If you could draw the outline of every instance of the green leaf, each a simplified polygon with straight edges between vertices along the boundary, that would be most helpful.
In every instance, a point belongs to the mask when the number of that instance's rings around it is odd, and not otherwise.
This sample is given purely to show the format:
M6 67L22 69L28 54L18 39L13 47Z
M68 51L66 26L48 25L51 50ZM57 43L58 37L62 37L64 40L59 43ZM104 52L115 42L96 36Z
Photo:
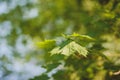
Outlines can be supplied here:
M51 56L50 55L50 60L54 62L59 62L59 61L64 59L66 57L62 54L55 54Z
M83 40L87 41L91 41L95 40L91 37L86 35L82 35L75 33L71 34L73 35L68 35L69 38L74 40L77 39L82 40L85 41Z
M54 41L56 40L46 40L42 42L37 42L36 45L40 48L44 49L48 49L54 47L56 42Z
M96 40L91 37L86 35L82 35L75 33L74 33L70 35L64 35L62 36L69 40L74 41L78 43L83 46L85 46L91 42L95 41Z
M86 57L88 51L87 51L85 47L83 47L75 42L73 42L71 43L72 47L71 48L76 52L77 52L81 55L85 56Z
M53 54L57 54L61 53L60 48L61 47L54 47L56 48L52 49L50 53L53 55Z
M31 80L49 80L49 76L48 78L47 74L42 74L42 75L34 77L33 79L28 79Z
M68 44L73 40L69 39L65 41L60 45L60 48L62 48Z
M60 63L59 62L55 62L55 63L46 64L45 66L42 66L47 69L47 72L51 71L51 70L56 68L56 67L60 65Z
M81 55L82 55L86 57L88 51L87 51L85 47L83 47L80 45L73 41L71 42L63 47L64 48L57 47L55 48L50 52L52 55L57 54L62 54L66 56L69 56L76 53L77 52Z

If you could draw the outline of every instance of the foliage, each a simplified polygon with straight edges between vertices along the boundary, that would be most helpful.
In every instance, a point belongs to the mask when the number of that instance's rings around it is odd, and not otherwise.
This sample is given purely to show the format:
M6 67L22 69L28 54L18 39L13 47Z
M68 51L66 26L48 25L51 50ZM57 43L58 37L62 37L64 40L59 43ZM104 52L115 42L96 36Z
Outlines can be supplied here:
M66 46L62 48L58 47L54 49L51 51L52 55L57 54L63 54L67 56L69 56L74 53L78 53L84 56L88 55L87 54L87 50L83 47L73 41L69 43L70 44L64 45Z
M48 49L46 48L51 48L55 46L55 41L53 40L46 40L43 42L37 42L36 44L39 48Z
M39 79L44 80L48 80L50 78L45 74L41 74L43 75L33 78L35 79L29 79L32 80L41 80Z
M89 39L92 39L91 37L87 36L80 35L75 33L71 35L68 36L64 36L65 37L68 39L66 41L63 41L63 43L62 42L60 46L53 49L50 53L53 55L53 54L62 54L67 56L70 56L71 54L77 54L78 53L79 55L82 55L86 57L87 54L87 50L83 47L82 46L74 41L74 40L76 40L75 38L78 38L81 39L83 41L88 39L89 40ZM79 39L78 41L80 41ZM76 37L74 38L74 37ZM82 43L82 44L84 44ZM73 38L74 38L74 39ZM50 45L50 44L49 45Z
M119 80L119 74L114 76L114 73L119 71L120 59L120 0L15 0L15 2L12 0L0 0L1 6L3 2L3 4L7 5L7 11L0 14L0 69L4 74L0 78L1 79L5 80L8 75L12 75L13 73L18 75L20 80L22 80L21 75L29 74L24 71L17 72L10 69L14 69L14 62L20 63L29 63L31 60L35 66L43 65L41 66L46 69L46 72L30 80L47 80L51 79L56 80L109 80ZM8 45L8 49L12 51L8 51L3 54L4 49L1 47L3 42ZM9 29L3 28L5 26L11 26L11 32ZM28 44L34 44L36 45L31 48L31 45ZM18 48L16 44L21 43ZM9 69L8 64L12 66ZM5 25L6 22L10 25ZM21 44L23 45L21 50ZM34 70L38 70L35 67Z

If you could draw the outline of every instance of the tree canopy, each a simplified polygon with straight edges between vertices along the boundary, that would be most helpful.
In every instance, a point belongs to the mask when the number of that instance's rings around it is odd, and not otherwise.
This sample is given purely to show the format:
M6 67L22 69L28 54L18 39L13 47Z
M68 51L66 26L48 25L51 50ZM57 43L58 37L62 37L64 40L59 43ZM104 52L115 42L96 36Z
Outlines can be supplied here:
M0 0L0 80L58 80L114 80L119 80L120 78L120 0Z

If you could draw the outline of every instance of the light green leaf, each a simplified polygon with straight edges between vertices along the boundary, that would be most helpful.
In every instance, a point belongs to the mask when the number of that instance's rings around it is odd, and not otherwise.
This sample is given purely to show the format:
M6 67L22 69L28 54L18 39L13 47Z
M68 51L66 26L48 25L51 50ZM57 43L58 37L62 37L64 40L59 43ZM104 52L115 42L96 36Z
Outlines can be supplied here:
M46 40L42 42L37 42L36 44L39 48L46 49L54 47L56 42L54 41L56 40Z
M87 51L85 47L83 47L75 42L72 42L71 44L71 48L75 51L73 52L77 52L81 55L85 56L86 57L88 51Z
M80 40L82 40L85 41L83 40L87 41L91 41L95 40L91 37L86 35L82 35L75 33L71 34L73 35L68 35L69 38L75 40L76 38Z
M57 54L62 54L66 56L70 56L71 55L76 53L74 52L80 53L78 54L82 55L86 57L88 51L87 51L85 47L83 47L75 42L73 41L71 42L62 48L58 47L55 48L50 52L52 55Z

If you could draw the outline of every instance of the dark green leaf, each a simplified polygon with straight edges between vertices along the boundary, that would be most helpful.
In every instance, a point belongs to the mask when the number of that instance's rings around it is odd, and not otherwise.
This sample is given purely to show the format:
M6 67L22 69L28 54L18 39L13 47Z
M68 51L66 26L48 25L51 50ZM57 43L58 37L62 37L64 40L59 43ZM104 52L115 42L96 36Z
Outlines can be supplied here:
M47 74L42 74L42 75L34 77L33 79L28 79L31 80L49 80L49 76L48 78Z
M45 67L47 70L47 72L51 71L51 70L56 68L56 67L60 65L60 63L56 62L58 63L53 63L47 64L44 66L42 67Z

